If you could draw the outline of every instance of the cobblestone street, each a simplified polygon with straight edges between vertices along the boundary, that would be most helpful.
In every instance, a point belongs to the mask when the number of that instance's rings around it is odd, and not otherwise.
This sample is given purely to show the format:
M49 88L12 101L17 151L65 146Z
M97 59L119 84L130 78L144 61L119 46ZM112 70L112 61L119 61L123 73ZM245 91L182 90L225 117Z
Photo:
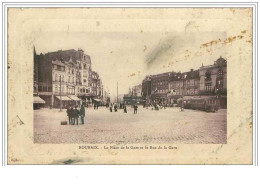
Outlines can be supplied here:
M96 144L121 143L125 144L136 143L206 143L212 143L216 144L221 143L226 143L226 128L227 124L226 117L226 110L222 109L214 113L209 113L201 111L187 110L181 112L179 108L173 108L161 109L157 111L149 109L145 109L140 106L139 105L138 114L134 114L132 109L128 106L128 113L124 114L122 109L111 113L108 108L101 107L97 110L90 108L86 108L85 124L83 126L79 119L79 125L60 125L61 121L67 120L66 110L64 108L61 113L58 109L42 109L34 111L34 143L83 143Z

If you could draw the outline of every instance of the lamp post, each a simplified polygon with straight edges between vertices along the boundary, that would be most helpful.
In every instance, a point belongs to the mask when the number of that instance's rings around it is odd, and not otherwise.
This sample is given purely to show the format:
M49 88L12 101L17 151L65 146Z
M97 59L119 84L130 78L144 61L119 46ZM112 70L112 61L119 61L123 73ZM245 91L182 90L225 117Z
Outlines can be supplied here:
M117 82L117 104L118 102L118 80Z
M61 74L60 76L60 111L62 111L62 106L61 93Z
M182 87L182 100L181 111L184 111L184 105L183 107L184 100L183 102L184 94L184 80L185 80L187 75L185 74L186 75L182 75L182 82L183 86Z

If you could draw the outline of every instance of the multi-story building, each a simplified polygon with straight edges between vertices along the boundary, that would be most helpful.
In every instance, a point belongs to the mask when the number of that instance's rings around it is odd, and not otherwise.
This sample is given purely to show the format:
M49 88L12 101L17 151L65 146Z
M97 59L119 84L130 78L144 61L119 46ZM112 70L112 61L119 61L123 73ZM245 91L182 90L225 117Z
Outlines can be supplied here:
M183 95L187 96L187 95L191 96L198 95L199 93L199 83L200 79L199 74L199 70L195 70L191 69L189 72L181 73L174 73L174 72L170 75L169 86L169 91L167 95L168 100L168 104L172 104L177 103L177 99L183 96Z
M151 102L153 103L162 104L166 102L167 102L167 94L169 91L169 79L171 72L166 72L168 73L164 73L150 76L151 80Z
M36 53L35 46L34 49L34 76L33 81L34 79L33 86L33 108L36 109L40 108L41 106L45 104L45 101L39 97L39 90L38 92L39 83L38 66L38 59Z
M34 78L33 87L34 87L33 91L34 95L37 95L38 93L38 78L39 80L38 75L38 64L36 52L35 47L34 48Z
M223 58L221 57L215 61L213 65L203 66L201 66L199 70L200 80L200 95L216 95L220 100L220 104L223 108L227 106L227 61Z
M50 106L59 107L61 103L63 108L69 105L78 105L82 102L91 102L93 98L98 96L96 92L92 91L98 88L91 84L92 80L91 73L92 75L91 62L90 56L86 55L82 49L78 49L78 51L73 49L71 50L66 50L64 51L60 50L56 52L50 52L46 54L36 55L36 59L34 63L35 67L38 64L38 84L38 92L40 97L46 102L46 106Z
M151 78L150 76L146 76L144 80L142 82L142 92L144 97L146 98L150 96L151 94Z
M142 86L142 84L138 84L140 85L133 86L132 88L129 88L129 92L128 94L124 94L123 97L123 102L126 104L132 105L135 104L143 104L145 101L143 97Z
M142 84L140 84L138 85L132 87L133 96L142 96Z
M215 61L213 65L203 66L203 65L197 70L192 69L188 72L180 73L172 72L159 74L155 75L151 75L145 78L142 83L142 90L144 95L146 99L146 103L165 103L172 104L177 103L177 99L186 96L196 97L205 96L215 96L219 98L221 107L225 108L227 105L227 61L221 57Z

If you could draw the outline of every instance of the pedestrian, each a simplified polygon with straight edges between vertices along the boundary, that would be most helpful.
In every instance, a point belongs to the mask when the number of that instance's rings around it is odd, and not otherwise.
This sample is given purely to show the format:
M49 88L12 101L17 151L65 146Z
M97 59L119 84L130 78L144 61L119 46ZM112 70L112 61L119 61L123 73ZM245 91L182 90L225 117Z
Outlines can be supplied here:
M125 104L124 107L124 113L127 113L127 109Z
M78 126L78 120L80 112L79 111L77 108L77 107L76 105L74 111L73 109L74 113L74 125L77 123Z
M94 102L94 111L96 108L96 104Z
M73 114L73 108L70 104L69 109L69 122L72 126L73 121L72 114L73 116L72 112Z
M85 108L83 104L82 103L80 110L81 123L84 124L85 110Z
M112 103L110 103L109 109L110 107L110 112L112 112Z
M69 120L69 124L72 124L72 108L70 105L67 109L67 115Z
M137 114L137 109L138 107L135 103L134 108L134 114Z
M75 123L75 113L73 105L70 110L71 120L71 124L74 125Z
M114 107L114 111L117 112L117 105L115 103Z

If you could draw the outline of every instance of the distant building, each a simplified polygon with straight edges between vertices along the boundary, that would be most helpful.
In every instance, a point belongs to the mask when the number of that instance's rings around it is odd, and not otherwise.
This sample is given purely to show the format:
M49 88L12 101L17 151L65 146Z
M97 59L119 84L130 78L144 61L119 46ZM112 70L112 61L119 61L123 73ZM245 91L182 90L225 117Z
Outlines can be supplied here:
M203 66L201 66L199 70L200 80L200 95L214 95L218 96L220 100L220 104L223 108L227 106L227 61L223 58L221 57L215 61L213 65Z
M151 78L150 76L146 76L146 77L142 82L142 89L143 97L144 97L146 101L146 105L147 104L151 103L150 99L151 101Z
M38 95L38 83L39 81L38 78L39 80L38 75L38 62L35 48L34 46L34 78L33 87L33 91L34 95Z
M169 86L169 91L167 95L169 105L170 104L172 104L177 103L177 99L181 97L183 96L181 95L191 95L191 96L200 94L199 93L199 85L200 79L199 74L199 70L194 70L192 69L188 72L182 73L174 73L174 72L170 75Z
M129 93L124 95L123 98L123 102L128 105L139 104L143 104L145 101L143 97L142 86L142 84L138 84L140 85L133 86L132 88L129 88Z
M146 100L146 103L150 104L154 103L161 104L172 104L177 103L177 99L186 96L200 97L201 96L216 96L220 101L221 107L226 108L227 104L227 61L221 57L215 61L213 65L202 66L197 70L192 69L188 72L180 73L182 72L170 72L154 75L147 76L142 82L142 89L143 95Z
M133 95L134 96L142 96L142 84L140 84L132 87Z
M156 75L152 75L150 76L151 80L151 102L153 103L162 104L167 102L167 95L169 91L169 79L171 72L167 72L167 73L158 74Z

